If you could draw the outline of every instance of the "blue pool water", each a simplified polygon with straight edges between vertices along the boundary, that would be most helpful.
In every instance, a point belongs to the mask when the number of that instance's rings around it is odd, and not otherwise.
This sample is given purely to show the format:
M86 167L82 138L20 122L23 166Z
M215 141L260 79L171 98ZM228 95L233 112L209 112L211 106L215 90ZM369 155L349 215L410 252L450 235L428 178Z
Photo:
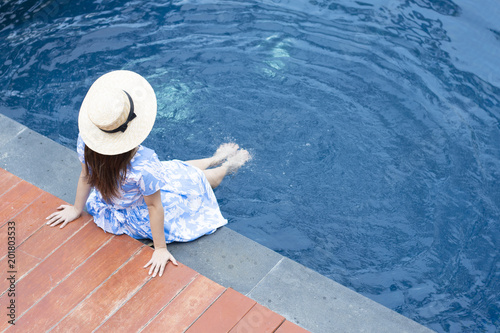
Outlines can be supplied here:
M498 1L363 0L168 1L162 4L145 1L119 1L19 0L0 4L0 112L73 149L76 142L78 109L87 90L97 77L114 69L129 69L143 74L157 91L159 110L156 126L144 145L154 148L163 159L190 159L211 154L220 143L232 139L253 152L254 161L215 191L229 227L438 332L495 332L500 324L500 207L500 5Z

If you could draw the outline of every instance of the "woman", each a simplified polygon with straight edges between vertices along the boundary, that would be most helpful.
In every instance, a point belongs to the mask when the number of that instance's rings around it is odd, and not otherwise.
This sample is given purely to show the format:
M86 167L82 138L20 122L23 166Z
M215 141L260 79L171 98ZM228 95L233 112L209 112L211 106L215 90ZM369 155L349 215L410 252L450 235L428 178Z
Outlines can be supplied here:
M189 241L213 232L227 222L221 215L213 190L228 173L234 172L250 159L249 153L235 144L223 144L211 158L183 162L178 160L161 162L154 151L141 145L149 134L154 124L157 109L155 93L149 83L138 74L128 71L114 71L100 77L90 88L82 103L79 115L79 132L77 150L82 166L74 205L61 205L56 212L47 217L47 225L63 227L80 216L86 204L87 210L94 218L94 222L105 231L118 235L125 234L137 239L152 238L155 249L151 259L144 267L150 266L149 274L161 276L168 261L177 266L176 260L167 249L166 243L174 241Z

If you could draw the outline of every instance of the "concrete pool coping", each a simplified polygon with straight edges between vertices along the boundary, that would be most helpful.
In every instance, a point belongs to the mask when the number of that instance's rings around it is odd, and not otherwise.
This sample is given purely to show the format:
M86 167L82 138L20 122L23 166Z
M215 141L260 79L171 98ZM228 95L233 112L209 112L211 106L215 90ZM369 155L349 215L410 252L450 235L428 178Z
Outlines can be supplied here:
M431 330L339 284L334 281L251 240L226 227L222 227L215 233L192 242L168 244L170 251L179 261L225 287L230 287L282 315L288 320L312 332L431 332ZM44 190L68 202L73 203L80 166L76 151L71 150L35 132L0 113L0 167Z

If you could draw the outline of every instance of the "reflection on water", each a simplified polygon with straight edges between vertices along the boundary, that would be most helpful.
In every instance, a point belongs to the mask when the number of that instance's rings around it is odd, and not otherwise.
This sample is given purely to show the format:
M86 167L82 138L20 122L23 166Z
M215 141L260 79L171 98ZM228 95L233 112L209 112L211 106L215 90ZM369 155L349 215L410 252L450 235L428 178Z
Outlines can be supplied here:
M162 5L144 1L74 2L58 0L5 2L0 9L0 43L4 51L0 57L0 112L73 149L77 132L77 113L86 90L98 76L113 69L130 69L147 76L157 92L159 111L156 127L146 143L163 157L187 159L208 155L224 140L235 140L256 155L251 165L226 182L216 192L223 211L233 229L437 331L495 331L500 316L499 257L500 97L500 5L493 1L481 1L481 6L466 1L292 1L176 1Z

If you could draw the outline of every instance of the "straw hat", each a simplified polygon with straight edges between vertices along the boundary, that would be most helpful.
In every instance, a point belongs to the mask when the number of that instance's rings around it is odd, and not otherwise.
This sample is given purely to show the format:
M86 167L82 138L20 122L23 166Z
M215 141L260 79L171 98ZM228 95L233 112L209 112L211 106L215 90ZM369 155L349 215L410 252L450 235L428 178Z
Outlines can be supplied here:
M94 82L87 93L81 105L78 123L81 136L85 144L94 151L104 155L117 155L132 150L144 141L152 129L155 121L157 110L157 103L155 94L153 89L146 79L134 72L123 70L118 70L103 75Z

